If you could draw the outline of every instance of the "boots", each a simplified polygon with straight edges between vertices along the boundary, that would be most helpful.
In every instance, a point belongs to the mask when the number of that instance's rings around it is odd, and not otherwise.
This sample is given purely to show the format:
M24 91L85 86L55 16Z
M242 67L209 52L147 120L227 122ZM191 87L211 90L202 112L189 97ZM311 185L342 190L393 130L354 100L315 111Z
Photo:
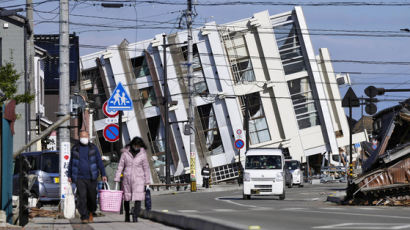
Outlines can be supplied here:
M128 201L124 201L124 205L125 217L125 222L130 222L130 202Z
M132 212L133 218L133 222L138 222L138 217L140 212L141 206L141 201L135 201L134 206Z

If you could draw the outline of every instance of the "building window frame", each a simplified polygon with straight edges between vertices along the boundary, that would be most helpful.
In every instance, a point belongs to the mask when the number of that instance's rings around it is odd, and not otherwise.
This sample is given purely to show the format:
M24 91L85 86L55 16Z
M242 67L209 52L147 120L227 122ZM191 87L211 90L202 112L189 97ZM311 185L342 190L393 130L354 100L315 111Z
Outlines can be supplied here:
M267 122L265 113L263 107L262 101L259 92L254 92L256 93L249 94L239 97L240 105L241 103L242 113L244 117L247 115L249 119L249 132L250 140L251 144L258 144L271 141L271 135L269 130L269 126Z

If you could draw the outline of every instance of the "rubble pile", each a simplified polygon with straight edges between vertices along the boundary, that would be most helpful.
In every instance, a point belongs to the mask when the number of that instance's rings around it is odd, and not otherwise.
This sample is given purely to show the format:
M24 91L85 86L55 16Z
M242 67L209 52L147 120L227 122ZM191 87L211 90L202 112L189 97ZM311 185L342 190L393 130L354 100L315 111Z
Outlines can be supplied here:
M44 217L59 218L57 217L64 215L60 212L55 210L47 210L36 208L30 208L29 217L30 218L40 217Z

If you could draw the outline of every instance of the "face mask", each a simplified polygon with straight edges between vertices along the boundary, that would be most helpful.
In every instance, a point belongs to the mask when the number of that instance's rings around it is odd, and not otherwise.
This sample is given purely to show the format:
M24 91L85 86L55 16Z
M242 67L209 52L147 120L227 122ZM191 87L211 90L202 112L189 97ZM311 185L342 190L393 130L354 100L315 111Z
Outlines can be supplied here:
M88 138L80 138L80 143L84 145L87 145L89 141Z

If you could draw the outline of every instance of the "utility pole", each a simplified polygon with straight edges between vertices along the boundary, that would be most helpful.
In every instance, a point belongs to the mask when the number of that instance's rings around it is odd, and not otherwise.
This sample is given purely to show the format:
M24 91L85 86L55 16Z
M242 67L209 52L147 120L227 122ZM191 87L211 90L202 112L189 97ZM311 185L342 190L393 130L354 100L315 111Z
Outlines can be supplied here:
M169 102L168 93L167 72L167 68L166 41L166 34L163 34L163 58L164 62L163 67L164 87L164 98L163 102L165 112L164 116L165 124L165 154L166 160L166 183L168 186L171 182L170 177L170 158L169 137L169 107L168 100ZM170 187L166 186L167 190Z
M26 46L27 50L25 59L26 57L27 64L26 66L28 75L25 82L25 93L31 93L35 92L34 77L34 36L33 13L33 5L32 0L26 0L26 15L30 29L32 32L28 34L27 40L25 41L27 45ZM25 145L29 142L32 136L36 136L31 128L31 121L36 117L35 110L35 103L29 103L31 104L26 103L25 107L26 115L26 130Z
M70 113L69 108L70 87L69 78L69 5L68 0L60 0L60 22L59 55L59 116L64 116ZM60 157L60 199L64 200L66 191L65 192L65 188L68 182L66 172L68 168L68 164L70 156L70 140L69 121L65 121L67 122L62 123L58 131L58 138Z
M188 69L187 75L188 79L189 97L189 118L190 136L190 166L191 192L195 192L197 190L196 185L196 156L195 147L196 149L195 142L195 116L193 99L194 91L192 74L193 76L193 68L192 64L193 60L193 51L192 28L192 1L188 0L187 9L187 16L188 38L188 61L187 65Z

